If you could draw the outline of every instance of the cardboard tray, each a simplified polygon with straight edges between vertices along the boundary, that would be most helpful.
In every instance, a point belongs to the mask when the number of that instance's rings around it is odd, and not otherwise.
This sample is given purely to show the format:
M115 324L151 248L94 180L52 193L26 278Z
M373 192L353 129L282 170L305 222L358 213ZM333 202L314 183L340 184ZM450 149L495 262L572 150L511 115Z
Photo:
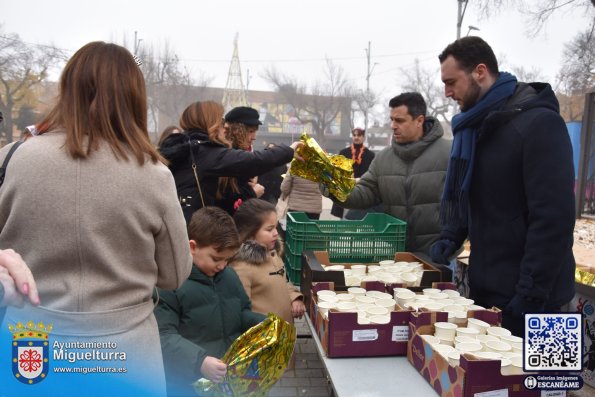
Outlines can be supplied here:
M525 388L523 383L527 375L523 374L507 375L507 369L502 369L499 360L475 360L472 355L467 354L461 355L460 366L450 366L447 359L436 352L420 335L427 334L433 334L434 330L433 324L438 321L446 321L446 313L425 313L412 313L410 327L410 340L407 351L408 360L430 384L440 396L445 397L459 396L464 397L473 397L478 393L488 392L501 393L496 395L522 397L538 397L542 395L540 390L530 390ZM499 324L501 317L501 313L498 309L472 312L474 317L495 325Z
M387 324L357 324L357 313L339 312L331 309L328 314L328 320L319 312L317 306L316 291L323 289L329 289L334 290L334 283L315 283L309 313L324 351L329 358L342 357L403 356L407 354L407 348L409 337L409 325L410 311L391 311L391 321ZM365 283L361 286L369 290L382 290L383 283Z
M304 251L302 255L302 265L300 285L301 291L304 296L304 301L307 308L310 304L312 286L314 282L333 282L336 290L341 291L346 291L344 273L340 271L325 271L321 265L327 266L331 264L327 251ZM395 254L394 261L416 261L422 263L424 269L424 273L419 287L415 287L409 288L415 291L420 291L424 288L432 287L434 283L442 281L442 275L441 271L431 264L412 253L403 252ZM349 268L357 263L341 263L345 268ZM385 292L392 293L392 288L389 287ZM395 284L391 287L401 286L401 284Z

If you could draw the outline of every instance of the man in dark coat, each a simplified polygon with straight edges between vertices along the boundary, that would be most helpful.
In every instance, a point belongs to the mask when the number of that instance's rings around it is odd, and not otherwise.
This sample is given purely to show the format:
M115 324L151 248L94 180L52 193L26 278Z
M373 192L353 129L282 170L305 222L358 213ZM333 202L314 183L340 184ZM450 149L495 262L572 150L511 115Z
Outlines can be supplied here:
M452 123L454 138L441 209L442 237L432 248L433 261L445 263L468 236L471 244L469 271L470 296L477 304L488 307L495 306L503 310L503 326L519 336L524 336L524 313L558 311L574 297L574 279L575 263L572 250L575 218L573 161L571 144L564 121L559 113L559 104L549 84L543 83L520 84L512 74L499 72L496 57L488 44L479 37L464 37L447 46L439 57L446 96L456 100L462 112L454 117Z

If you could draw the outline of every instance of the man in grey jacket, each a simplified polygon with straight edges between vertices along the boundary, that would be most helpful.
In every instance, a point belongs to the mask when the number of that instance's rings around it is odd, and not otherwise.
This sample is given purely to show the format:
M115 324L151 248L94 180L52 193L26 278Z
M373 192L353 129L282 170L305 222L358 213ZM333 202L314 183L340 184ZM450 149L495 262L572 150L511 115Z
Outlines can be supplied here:
M339 204L346 208L364 209L382 203L384 212L406 222L407 226L406 251L411 252L421 252L428 255L432 244L439 239L440 230L439 219L440 202L450 153L451 141L443 139L443 130L437 119L426 115L426 104L422 96L416 92L407 92L393 98L389 101L391 126L393 133L392 145L384 149L376 155L368 170L361 178L345 202Z

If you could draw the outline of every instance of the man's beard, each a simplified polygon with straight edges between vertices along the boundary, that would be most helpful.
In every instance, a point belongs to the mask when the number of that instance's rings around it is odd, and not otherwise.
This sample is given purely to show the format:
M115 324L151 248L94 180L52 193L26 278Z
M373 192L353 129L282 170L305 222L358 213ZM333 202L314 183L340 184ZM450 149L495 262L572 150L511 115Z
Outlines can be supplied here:
M461 111L466 111L474 106L478 102L480 95L480 86L470 76L469 81L469 87L462 100L462 104L460 107Z

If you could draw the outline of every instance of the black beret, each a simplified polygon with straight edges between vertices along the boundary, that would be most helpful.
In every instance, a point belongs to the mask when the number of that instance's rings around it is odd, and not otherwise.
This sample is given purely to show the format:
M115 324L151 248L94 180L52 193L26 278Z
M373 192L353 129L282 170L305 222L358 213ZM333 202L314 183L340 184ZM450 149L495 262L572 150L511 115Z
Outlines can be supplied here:
M232 123L241 123L249 126L253 126L262 125L262 124L259 120L259 115L258 111L250 107L240 106L242 107L236 107L229 111L225 116L225 121Z

